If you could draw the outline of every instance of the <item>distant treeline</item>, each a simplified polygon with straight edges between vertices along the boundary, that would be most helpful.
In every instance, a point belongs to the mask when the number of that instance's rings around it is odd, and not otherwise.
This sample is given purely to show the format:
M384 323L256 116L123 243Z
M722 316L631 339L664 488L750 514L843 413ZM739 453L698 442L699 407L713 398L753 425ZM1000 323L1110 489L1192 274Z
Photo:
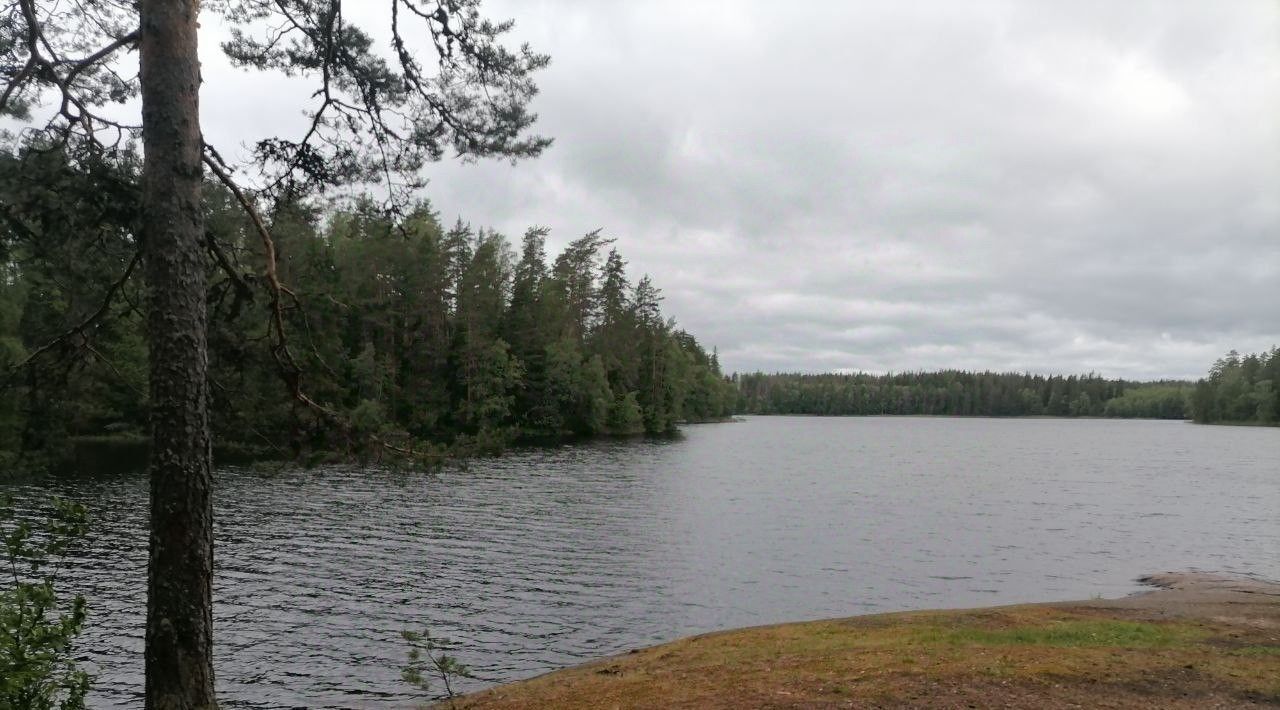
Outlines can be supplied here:
M1189 419L1204 423L1235 423L1280 424L1280 347L1267 352L1242 356L1234 350L1213 364L1208 377L1193 384L1181 381L1136 382L1095 376L1047 376L1013 373L950 371L877 374L737 374L733 379L738 388L737 412L752 414L865 415L1084 416L1126 418Z
M1208 377L1197 382L1192 395L1192 411L1196 422L1252 423L1274 425L1280 423L1280 348L1274 348L1269 352L1241 356L1234 350L1213 364Z
M1026 374L946 370L935 372L915 372L880 375L864 374L741 374L734 376L739 390L738 412L756 414L858 415L1075 416L1183 419L1188 416L1186 405L1192 384L1175 381L1138 383L1095 376L1046 376Z
M502 235L460 223L445 229L428 205L395 217L367 202L334 213L301 204L262 205L277 253L280 290L272 289L259 232L230 194L211 184L206 193L210 283L208 292L211 416L216 443L263 447L294 455L368 448L372 440L414 450L467 443L491 450L519 438L670 432L682 421L724 418L736 399L732 384L721 375L717 358L660 312L660 293L647 276L632 284L611 241L594 232L572 242L550 262L545 252L546 229L529 229L517 253ZM0 374L0 453L64 452L70 440L87 437L141 438L147 430L147 356L140 305L144 297L133 238L136 207L135 177L114 166L74 166L53 153L0 156Z

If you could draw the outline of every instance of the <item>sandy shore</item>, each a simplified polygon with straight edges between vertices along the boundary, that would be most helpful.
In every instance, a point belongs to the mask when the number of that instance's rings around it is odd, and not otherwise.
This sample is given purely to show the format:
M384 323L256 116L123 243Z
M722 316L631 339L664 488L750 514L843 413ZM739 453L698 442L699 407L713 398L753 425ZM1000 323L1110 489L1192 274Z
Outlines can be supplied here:
M897 613L741 629L697 636L556 672L441 703L440 708L876 708L899 707L956 708L1201 708L1280 707L1280 584L1255 578L1199 573L1163 573L1142 578L1153 590L1120 599L1098 599L977 609Z

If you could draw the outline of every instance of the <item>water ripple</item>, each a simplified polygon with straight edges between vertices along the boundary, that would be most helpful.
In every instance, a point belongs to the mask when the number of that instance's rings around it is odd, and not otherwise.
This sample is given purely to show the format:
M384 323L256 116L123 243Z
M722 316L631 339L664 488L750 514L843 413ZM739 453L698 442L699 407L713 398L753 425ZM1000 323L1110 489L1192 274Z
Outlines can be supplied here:
M416 698L398 676L406 651L399 632L424 628L452 640L455 654L479 676L466 689L522 677L669 638L726 627L908 608L959 606L1124 594L1140 572L1198 567L1280 577L1280 436L1273 430L1192 426L1165 422L887 418L752 418L744 423L690 427L686 436L670 441L608 442L523 452L432 475L337 467L270 475L233 467L217 471L215 613L218 687L225 708L387 708L411 706ZM72 563L67 583L90 598L90 622L79 648L98 677L89 704L96 709L139 706L146 551L146 484L137 474L103 479L63 478L9 487L21 500L38 501L54 493L86 502L94 518L92 543Z

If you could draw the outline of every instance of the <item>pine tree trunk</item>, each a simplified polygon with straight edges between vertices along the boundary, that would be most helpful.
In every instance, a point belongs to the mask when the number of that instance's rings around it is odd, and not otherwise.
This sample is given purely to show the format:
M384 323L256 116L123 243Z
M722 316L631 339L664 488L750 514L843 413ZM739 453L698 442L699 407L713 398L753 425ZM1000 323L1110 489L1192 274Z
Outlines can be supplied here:
M151 486L151 523L146 642L146 707L155 710L215 708L212 656L211 584L213 555L210 442L207 406L206 289L201 203L202 143L199 121L198 3L194 0L141 0L140 59L144 148L142 238L146 277L150 363L152 443L149 466Z

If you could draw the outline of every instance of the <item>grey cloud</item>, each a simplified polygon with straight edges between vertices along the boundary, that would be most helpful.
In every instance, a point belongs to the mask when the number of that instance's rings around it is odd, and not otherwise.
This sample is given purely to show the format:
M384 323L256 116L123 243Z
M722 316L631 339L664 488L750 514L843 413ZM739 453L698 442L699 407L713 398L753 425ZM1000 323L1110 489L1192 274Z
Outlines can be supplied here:
M504 1L487 3L492 14L515 17L520 36L553 56L536 108L556 144L542 159L518 165L442 163L431 168L429 195L448 220L457 215L515 236L532 223L551 226L560 243L597 226L616 236L634 277L648 271L666 292L666 310L737 370L913 369L943 367L1083 372L1132 377L1194 376L1228 348L1262 349L1280 340L1280 92L1280 7L1270 2L1004 2L849 3L679 2ZM285 130L296 124L297 88L231 73L209 58L205 94L206 130L223 140L251 141L255 132Z

